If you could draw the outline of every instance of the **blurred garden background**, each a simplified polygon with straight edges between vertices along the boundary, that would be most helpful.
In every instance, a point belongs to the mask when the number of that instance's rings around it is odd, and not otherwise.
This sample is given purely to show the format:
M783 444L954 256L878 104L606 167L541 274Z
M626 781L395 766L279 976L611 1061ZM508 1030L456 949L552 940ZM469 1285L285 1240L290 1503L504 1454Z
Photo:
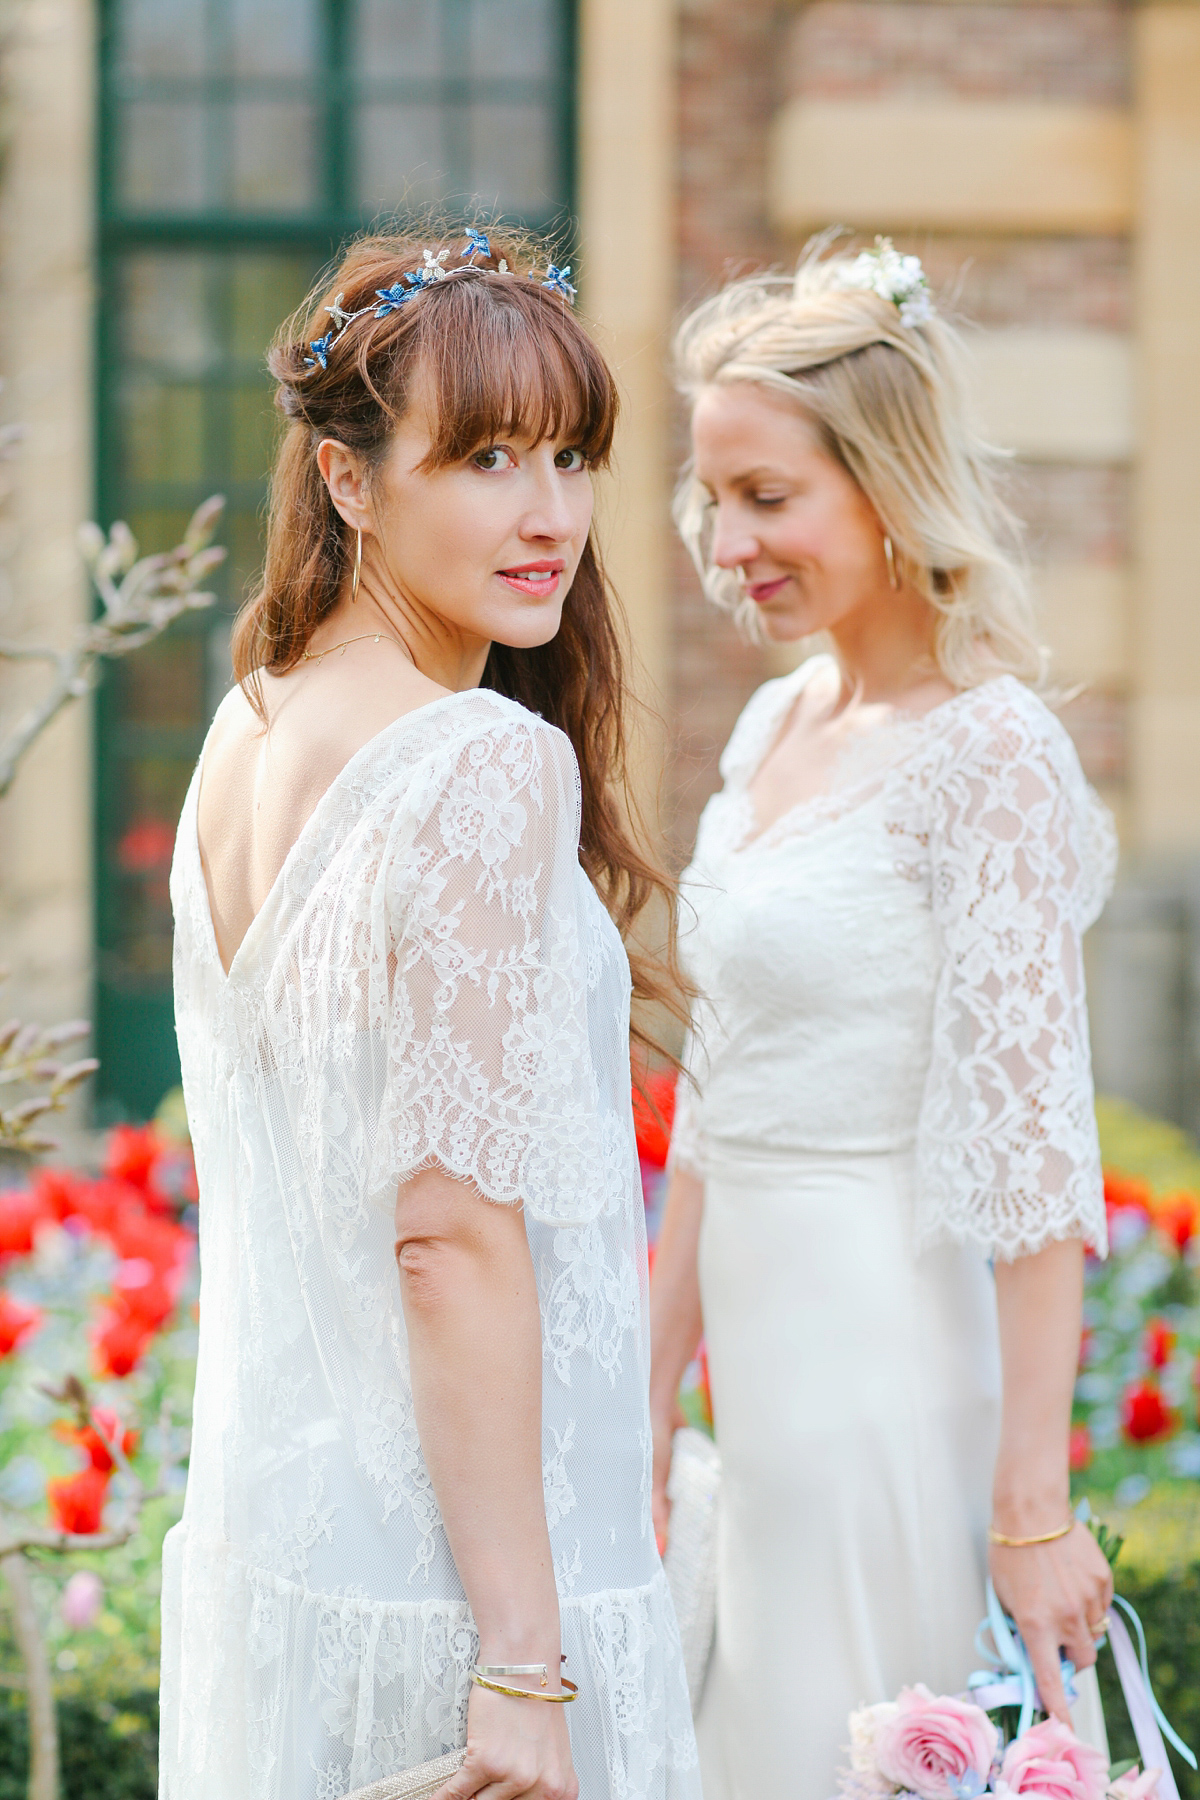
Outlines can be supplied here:
M180 1502L194 1322L194 1210L171 1015L168 875L179 806L210 717L229 681L229 623L257 568L273 419L262 353L274 329L350 232L434 204L457 218L506 217L553 231L580 278L580 303L618 367L626 401L615 475L601 496L603 538L659 724L641 745L643 790L682 859L734 716L780 654L738 645L705 605L669 525L669 496L683 439L665 368L672 318L731 270L792 260L809 233L834 223L921 254L943 306L969 319L977 406L990 435L1007 448L1065 719L1122 832L1120 886L1088 945L1095 1059L1116 1255L1091 1271L1074 1446L1078 1491L1127 1538L1117 1577L1146 1620L1156 1681L1182 1735L1200 1745L1200 665L1200 8L1193 0L1004 0L1 0L0 32L0 428L0 642L65 650L96 613L96 543L81 557L79 525L126 521L143 554L172 550L200 502L221 493L224 562L203 572L215 597L115 661L37 737L0 809L0 1014L44 1024L90 1019L96 1076L64 1086L55 1155L0 1157L0 1554L16 1528L125 1538L105 1551L28 1546L31 1606L62 1723L62 1795L102 1800L154 1794L157 1544ZM0 1591L0 1800L25 1793L29 1710L17 1612ZM55 679L55 665L0 655L0 750ZM0 1035L0 1068L64 1066L56 1045ZM109 575L119 580L133 553L118 539ZM658 1148L646 1140L651 1201Z

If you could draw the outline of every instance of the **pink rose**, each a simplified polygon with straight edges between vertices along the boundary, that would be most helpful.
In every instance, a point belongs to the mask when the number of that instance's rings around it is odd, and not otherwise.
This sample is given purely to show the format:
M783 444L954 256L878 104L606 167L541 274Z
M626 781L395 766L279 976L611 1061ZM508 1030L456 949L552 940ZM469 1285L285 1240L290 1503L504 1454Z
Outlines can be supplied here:
M1102 1753L1077 1738L1069 1727L1050 1717L1011 1743L1004 1754L996 1794L1028 1797L1032 1800L1103 1800L1107 1786L1108 1764Z
M999 1742L996 1727L978 1706L949 1697L936 1697L921 1684L900 1692L893 1715L879 1723L873 1744L879 1770L900 1787L914 1792L922 1800L957 1800L965 1777L974 1774L983 1789Z

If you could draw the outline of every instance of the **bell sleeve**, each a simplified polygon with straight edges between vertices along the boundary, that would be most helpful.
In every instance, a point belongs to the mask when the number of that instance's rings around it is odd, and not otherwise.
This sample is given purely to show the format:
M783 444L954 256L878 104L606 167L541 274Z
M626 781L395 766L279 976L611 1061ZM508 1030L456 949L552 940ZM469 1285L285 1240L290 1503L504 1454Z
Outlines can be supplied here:
M373 1199L392 1205L397 1184L423 1166L437 1164L496 1203L522 1204L538 1219L571 1226L587 1223L604 1208L613 1176L613 1130L592 1063L587 1010L597 957L604 953L603 911L579 864L580 792L575 754L565 735L514 705L502 702L498 717L450 747L411 785L406 821L397 823L373 934L386 950L373 958L372 1014L387 1048L369 1184ZM627 1024L614 1011L610 1032L627 1068Z
M928 795L932 907L940 964L934 1007L932 1055L918 1127L917 1243L974 1242L990 1257L1009 1261L1070 1237L1081 1237L1101 1256L1106 1250L1105 1216L1092 1084L1081 939L1108 896L1115 863L1115 837L1107 812L1085 781L1069 738L1051 714L1024 690L1001 706L983 706L961 726Z

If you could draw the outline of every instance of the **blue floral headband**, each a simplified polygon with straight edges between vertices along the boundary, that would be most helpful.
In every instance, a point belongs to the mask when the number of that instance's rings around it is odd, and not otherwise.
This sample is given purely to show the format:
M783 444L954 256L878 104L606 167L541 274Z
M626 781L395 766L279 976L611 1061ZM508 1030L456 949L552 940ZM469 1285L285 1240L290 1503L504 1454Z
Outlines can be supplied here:
M340 293L325 310L334 323L323 336L309 343L314 355L305 358L305 366L327 368L329 355L354 320L369 313L380 319L397 310L432 284L472 272L485 273L475 261L476 256L490 257L492 253L487 235L470 227L461 254L461 265L450 269L443 266L452 252L446 247L435 254L428 249L423 250L423 265L384 290L376 290L376 300L354 311L347 311L342 304L345 295ZM570 280L570 264L560 268L550 262L540 284L572 303L577 292ZM513 274L502 257L496 272L505 275ZM536 278L531 271L526 278L532 281Z

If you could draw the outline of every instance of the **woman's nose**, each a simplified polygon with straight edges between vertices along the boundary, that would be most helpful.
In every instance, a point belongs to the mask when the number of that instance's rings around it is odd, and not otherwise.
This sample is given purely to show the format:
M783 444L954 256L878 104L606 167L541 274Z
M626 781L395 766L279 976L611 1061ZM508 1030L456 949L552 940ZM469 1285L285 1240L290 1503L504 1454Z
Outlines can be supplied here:
M562 489L561 479L554 479L544 485L539 483L539 491L529 506L520 526L520 535L524 540L548 539L558 543L564 542L572 536L575 526L574 514Z
M711 546L711 559L716 566L725 569L733 569L753 562L759 553L760 547L757 538L738 521L727 516L719 507L713 523Z

